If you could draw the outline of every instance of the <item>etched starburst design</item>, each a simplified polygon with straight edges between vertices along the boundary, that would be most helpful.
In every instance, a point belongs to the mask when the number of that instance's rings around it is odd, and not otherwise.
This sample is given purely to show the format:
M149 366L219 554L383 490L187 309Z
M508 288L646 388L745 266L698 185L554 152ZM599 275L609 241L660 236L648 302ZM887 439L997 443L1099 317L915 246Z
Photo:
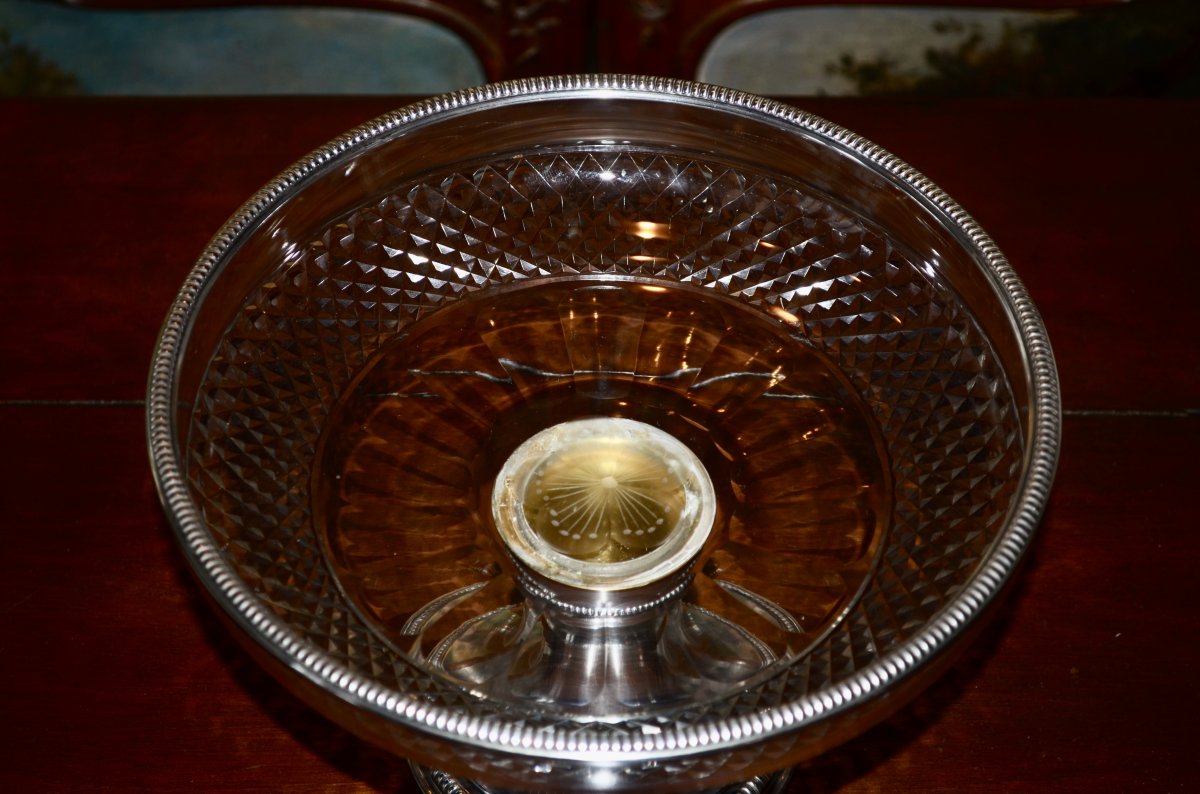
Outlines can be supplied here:
M675 527L685 499L678 463L631 445L601 440L584 445L543 461L534 472L526 491L524 509L527 520L540 536L557 549L579 559L613 561L638 556L659 546Z

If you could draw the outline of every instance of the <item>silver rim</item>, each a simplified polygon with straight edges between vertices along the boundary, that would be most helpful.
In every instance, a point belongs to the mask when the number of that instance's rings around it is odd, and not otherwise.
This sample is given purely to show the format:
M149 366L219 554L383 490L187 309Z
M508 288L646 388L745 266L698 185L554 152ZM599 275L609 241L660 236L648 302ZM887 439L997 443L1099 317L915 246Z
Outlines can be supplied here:
M186 279L166 319L157 344L149 381L147 427L153 473L162 499L189 561L204 585L235 621L279 661L318 687L350 705L434 737L495 751L600 764L675 757L723 750L791 732L863 703L915 670L950 643L997 594L1028 547L1047 500L1055 471L1060 438L1060 398L1052 351L1041 320L1022 283L993 242L959 205L912 167L868 141L828 121L777 102L724 88L679 81L616 75L541 78L495 84L433 98L377 118L322 146L278 176L247 201L215 236ZM1028 461L1009 520L987 558L951 604L907 642L836 685L751 714L671 726L656 734L620 730L617 725L599 725L585 730L526 726L521 720L464 713L398 692L362 677L309 646L263 606L223 559L188 492L172 416L175 376L189 320L210 276L240 237L288 191L330 161L389 132L422 119L487 103L517 101L535 96L596 94L609 91L696 101L770 117L784 125L814 133L852 151L901 182L949 218L983 256L990 275L1019 328L1032 379Z

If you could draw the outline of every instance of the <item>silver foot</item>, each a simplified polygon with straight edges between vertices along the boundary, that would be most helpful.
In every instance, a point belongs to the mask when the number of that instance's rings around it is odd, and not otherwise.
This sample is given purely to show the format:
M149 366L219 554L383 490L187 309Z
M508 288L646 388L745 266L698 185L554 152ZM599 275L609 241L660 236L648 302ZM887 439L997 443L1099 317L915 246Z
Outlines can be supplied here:
M488 787L467 779L457 777L441 771L418 765L414 763L411 768L423 794L535 794L519 790ZM791 769L786 769L778 772L757 776L749 780L720 787L701 790L694 794L782 794L791 774Z

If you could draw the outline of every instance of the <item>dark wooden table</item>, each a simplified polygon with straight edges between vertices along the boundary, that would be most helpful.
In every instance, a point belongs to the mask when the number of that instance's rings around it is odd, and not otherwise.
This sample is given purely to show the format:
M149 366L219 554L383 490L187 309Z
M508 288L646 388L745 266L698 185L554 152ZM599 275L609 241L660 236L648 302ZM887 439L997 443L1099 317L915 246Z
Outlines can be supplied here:
M302 706L250 662L201 600L182 564L153 490L143 440L143 388L154 338L170 299L208 238L247 196L290 162L344 129L398 104L386 99L15 102L0 105L0 611L0 790L414 790L404 763L365 745ZM915 164L969 209L1007 252L1042 311L1058 356L1064 392L1065 439L1057 483L1037 544L1012 597L955 668L898 716L801 771L794 791L1184 791L1197 789L1198 640L1200 395L1197 334L1200 330L1200 166L1193 152L1200 135L1200 103L1121 101L822 101L800 104L861 133Z

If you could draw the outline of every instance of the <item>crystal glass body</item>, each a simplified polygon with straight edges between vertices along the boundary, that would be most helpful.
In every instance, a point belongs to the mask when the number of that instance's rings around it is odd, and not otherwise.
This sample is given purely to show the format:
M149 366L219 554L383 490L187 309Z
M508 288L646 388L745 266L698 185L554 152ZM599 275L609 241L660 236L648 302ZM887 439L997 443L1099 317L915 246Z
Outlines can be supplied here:
M905 698L999 590L1027 546L1050 484L1058 442L1058 396L1050 350L1034 308L996 247L957 205L903 163L830 123L757 98L689 84L603 77L509 84L432 100L375 121L313 153L255 196L213 241L182 291L161 338L149 395L151 445L163 497L197 575L270 667L311 703L362 735L422 762L511 789L694 790L775 770L855 734ZM655 451L584 452L529 469L514 492L496 484L508 461L540 432L605 416L667 434L706 474L704 534L675 561L670 536L695 484ZM530 526L541 526L546 556L618 567L673 560L646 578L579 579L539 565L514 548L494 510L496 497ZM588 505L627 505L602 518L536 490L557 476L588 483ZM555 534L573 509L588 517ZM663 486L653 493L640 484L650 471Z

